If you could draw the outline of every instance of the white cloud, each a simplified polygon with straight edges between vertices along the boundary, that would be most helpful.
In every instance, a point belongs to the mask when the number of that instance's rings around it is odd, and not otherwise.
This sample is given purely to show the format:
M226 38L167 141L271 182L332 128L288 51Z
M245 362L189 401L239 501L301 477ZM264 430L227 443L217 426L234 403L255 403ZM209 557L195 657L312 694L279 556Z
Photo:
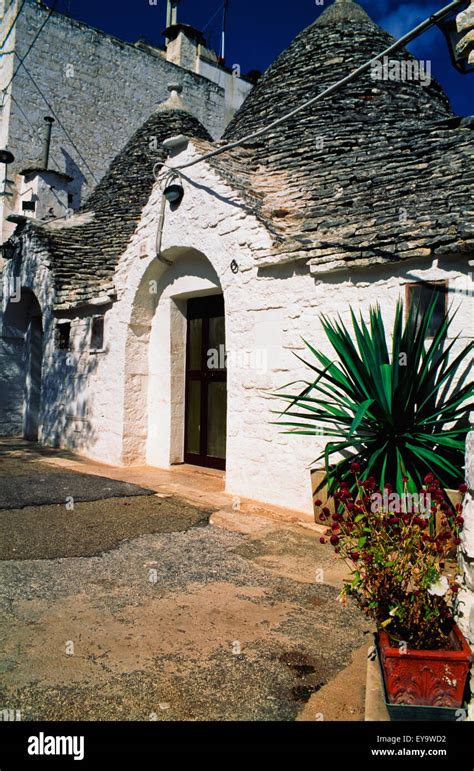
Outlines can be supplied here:
M378 19L379 24L397 39L401 37L430 16L440 7L438 0L431 0L422 4L414 3L402 4L396 9ZM379 0L375 0L376 6Z

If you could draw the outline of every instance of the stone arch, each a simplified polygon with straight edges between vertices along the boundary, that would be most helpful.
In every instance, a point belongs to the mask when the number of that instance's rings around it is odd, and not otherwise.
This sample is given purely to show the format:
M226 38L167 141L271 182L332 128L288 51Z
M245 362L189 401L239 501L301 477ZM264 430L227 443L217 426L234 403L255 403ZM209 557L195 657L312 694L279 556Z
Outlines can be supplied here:
M0 341L0 358L1 362L0 411L4 433L8 435L21 435L30 440L37 440L39 436L42 383L43 341L43 314L36 294L29 288L16 286L8 300L3 314L2 333Z
M223 293L218 276L211 263L203 253L188 247L174 247L165 251L162 255L172 263L168 266L155 258L146 268L140 280L133 299L127 332L125 358L124 407L122 461L126 464L145 463L160 467L166 467L183 460L186 326L186 302L188 298Z

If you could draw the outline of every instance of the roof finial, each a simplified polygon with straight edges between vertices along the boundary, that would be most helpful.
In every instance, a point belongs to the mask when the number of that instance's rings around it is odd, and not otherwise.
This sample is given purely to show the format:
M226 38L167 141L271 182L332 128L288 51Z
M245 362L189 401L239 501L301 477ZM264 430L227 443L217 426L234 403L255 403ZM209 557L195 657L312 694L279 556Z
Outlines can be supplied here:
M172 110L182 110L188 112L192 112L180 96L183 90L182 84L175 82L167 84L167 88L171 95L162 103L157 107L157 111Z
M335 0L335 2L328 6L318 18L315 23L320 26L330 25L336 23L374 23L361 5L353 0Z

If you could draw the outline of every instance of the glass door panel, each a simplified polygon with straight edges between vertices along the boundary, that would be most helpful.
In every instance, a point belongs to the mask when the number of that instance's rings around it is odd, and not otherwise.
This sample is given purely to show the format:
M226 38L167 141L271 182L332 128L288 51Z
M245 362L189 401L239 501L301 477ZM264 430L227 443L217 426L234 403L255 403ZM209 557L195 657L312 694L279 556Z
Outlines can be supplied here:
M187 305L188 326L187 337L186 378L185 442L184 459L187 463L225 469L227 396L226 388L225 339L224 301L222 295L190 299Z

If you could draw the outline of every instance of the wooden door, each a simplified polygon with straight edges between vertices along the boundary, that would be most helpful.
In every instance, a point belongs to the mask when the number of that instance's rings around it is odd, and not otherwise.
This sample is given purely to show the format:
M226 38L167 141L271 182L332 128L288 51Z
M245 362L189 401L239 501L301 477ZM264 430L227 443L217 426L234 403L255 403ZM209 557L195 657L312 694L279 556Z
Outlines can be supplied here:
M224 302L222 294L202 298L190 299L187 303L186 397L185 414L185 446L184 461L188 463L212 468L225 469L226 443L227 386L225 354L225 331Z

